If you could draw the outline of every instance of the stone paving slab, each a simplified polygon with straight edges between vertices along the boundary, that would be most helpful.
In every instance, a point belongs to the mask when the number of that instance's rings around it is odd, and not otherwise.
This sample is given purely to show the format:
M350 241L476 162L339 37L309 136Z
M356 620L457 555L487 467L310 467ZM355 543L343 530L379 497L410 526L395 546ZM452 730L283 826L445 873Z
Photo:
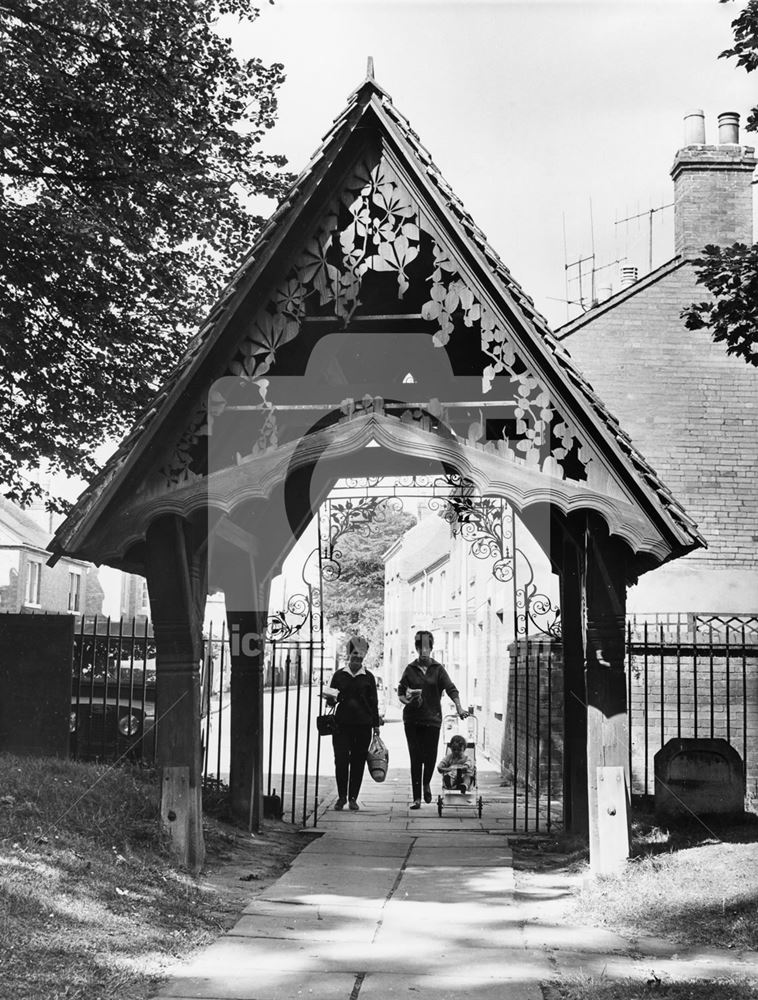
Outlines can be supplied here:
M348 1000L355 984L355 976L351 974L317 973L311 974L305 979L298 973L283 973L276 978L263 980L254 973L240 977L226 977L223 973L208 977L187 978L170 982L157 996L179 1000L303 1000L307 998L314 1000Z
M500 976L488 977L481 976L477 969L473 969L454 978L430 971L427 975L419 977L388 973L369 973L363 981L360 992L360 1000L384 1000L388 998L406 998L410 1000L542 1000L542 992L537 981L512 978L504 982Z
M407 866L393 898L400 900L448 902L463 899L481 904L502 906L504 902L512 896L514 885L512 869L503 867L459 868L428 868Z
M288 871L292 872L312 866L318 867L345 870L354 869L359 870L374 869L378 870L391 869L396 872L403 859L397 856L361 855L357 851L333 856L321 853L304 856L302 853L294 860Z
M300 940L315 945L327 942L357 942L370 943L375 938L381 915L381 908L370 909L358 907L343 907L340 913L324 912L322 908L300 906L300 910L306 912L273 915L254 912L242 915L229 933L232 936L255 938Z
M337 870L313 866L307 869L301 868L289 871L275 883L263 891L260 898L268 900L292 901L316 905L340 900L343 905L362 906L382 904L397 879L397 869L351 869Z
M244 908L241 915L258 914L265 917L280 918L290 917L301 920L311 915L317 919L324 917L347 920L368 918L368 914L374 914L376 921L380 919L385 900L375 904L370 904L361 908L344 904L338 899L318 904L263 899L258 896Z
M512 964L520 964L524 943L521 925L517 919L487 923L475 919L467 924L463 919L452 926L446 916L436 922L429 920L424 925L424 935L421 939L418 932L420 924L412 925L408 920L383 923L375 937L375 944L387 949L389 954L396 953L402 955L407 948L409 939L416 941L428 960L427 964L430 969L447 967L450 956L454 961L463 960L467 969L469 963L477 963L493 950ZM394 969L394 962L387 968Z
M447 848L439 847L420 848L412 847L407 864L414 867L432 866L453 867L510 867L512 863L512 854L509 850L501 851L496 848L486 851L474 847L462 848L448 846Z
M364 840L359 837L350 838L341 836L330 836L328 840L323 839L313 842L305 851L309 857L320 855L331 857L351 855L358 855L362 857L394 857L402 860L407 854L413 842L413 838L404 836L391 838L385 834L384 838L378 838Z
M312 974L325 973L354 975L391 971L408 976L423 976L431 971L438 976L460 977L461 969L475 971L479 979L506 981L515 975L515 970L523 971L511 952L500 947L489 947L481 940L474 946L468 942L434 942L424 935L419 936L414 947L399 948L393 940L372 942L352 941L348 947L341 941L311 941L267 939L228 935L209 947L186 965L176 980L176 988L186 989L187 981L204 982L209 985L215 981L235 980L241 983L275 984L285 974L298 973L304 980Z

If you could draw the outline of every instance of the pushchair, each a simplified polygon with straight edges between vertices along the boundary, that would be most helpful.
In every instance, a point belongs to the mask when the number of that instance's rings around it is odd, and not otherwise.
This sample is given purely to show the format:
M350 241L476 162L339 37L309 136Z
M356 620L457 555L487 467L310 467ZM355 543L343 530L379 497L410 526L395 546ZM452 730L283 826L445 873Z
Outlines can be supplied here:
M464 785L459 784L447 788L445 781L437 800L438 816L442 816L445 805L454 806L456 810L462 807L475 808L480 818L483 810L483 799L479 793L476 762L476 748L478 732L478 720L473 714L461 720L456 714L443 717L442 733L447 753L453 737L461 737L465 740L467 757L473 766L473 770Z

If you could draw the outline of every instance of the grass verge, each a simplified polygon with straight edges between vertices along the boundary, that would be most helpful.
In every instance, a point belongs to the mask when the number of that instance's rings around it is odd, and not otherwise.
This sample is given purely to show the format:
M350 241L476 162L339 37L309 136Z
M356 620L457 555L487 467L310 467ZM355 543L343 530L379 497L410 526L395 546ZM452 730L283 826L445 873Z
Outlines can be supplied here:
M209 819L205 828L210 874L197 881L174 866L157 821L158 787L153 772L132 768L115 768L53 759L19 758L4 754L0 756L0 977L5 995L20 1000L105 1000L117 995L120 1000L142 1000L151 995L170 965L216 937L231 923L243 904L281 874L308 840L288 824L270 823L256 838ZM240 891L214 883L212 870L220 865L239 867Z
M741 820L689 824L662 828L656 825L652 815L642 813L636 817L633 828L633 858L620 875L596 880L581 892L572 918L582 922L605 926L636 936L655 935L690 946L698 945L741 950L758 950L758 817L747 815Z

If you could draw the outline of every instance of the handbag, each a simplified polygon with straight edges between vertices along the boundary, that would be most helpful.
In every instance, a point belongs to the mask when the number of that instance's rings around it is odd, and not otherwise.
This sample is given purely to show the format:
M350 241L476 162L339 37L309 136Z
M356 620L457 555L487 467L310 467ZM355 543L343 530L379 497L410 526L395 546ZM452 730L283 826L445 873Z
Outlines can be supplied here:
M367 753L367 765L372 779L378 782L382 782L385 780L388 768L389 755L388 748L377 734L373 738Z
M338 730L338 726L334 708L332 710L317 716L316 721L317 729L319 736L333 736Z

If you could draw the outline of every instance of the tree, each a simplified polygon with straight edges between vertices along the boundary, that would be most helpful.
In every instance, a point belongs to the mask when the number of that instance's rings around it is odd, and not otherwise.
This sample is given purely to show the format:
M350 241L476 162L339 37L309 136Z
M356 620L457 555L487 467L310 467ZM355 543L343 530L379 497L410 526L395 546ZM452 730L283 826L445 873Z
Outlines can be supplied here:
M94 472L93 449L107 437L118 435L145 404L182 352L190 335L261 223L247 208L251 195L279 196L289 178L282 173L284 158L262 153L260 142L275 120L277 89L283 79L282 65L236 58L230 41L215 31L220 17L253 22L259 13L245 0L0 0L0 135L0 473L4 495L24 504L43 492L23 474L46 462L52 471L87 477Z
M384 620L384 565L382 557L398 538L417 522L415 517L402 511L396 511L382 503L373 517L352 519L355 526L338 538L333 557L340 571L336 578L330 578L330 563L325 563L324 614L328 625L344 638L353 633L365 635L370 645L366 660L367 667L381 669L383 650ZM351 501L347 501L351 509L355 509Z
M695 261L698 280L713 296L713 300L690 304L682 313L688 329L708 329L716 342L726 342L728 353L743 357L748 363L758 366L758 243L752 246L736 243L730 247L705 246L702 257ZM734 58L749 74L758 68L758 0L749 0L746 6L732 22L735 43L733 47L721 53L719 58ZM746 126L748 131L758 131L758 105L751 109Z

